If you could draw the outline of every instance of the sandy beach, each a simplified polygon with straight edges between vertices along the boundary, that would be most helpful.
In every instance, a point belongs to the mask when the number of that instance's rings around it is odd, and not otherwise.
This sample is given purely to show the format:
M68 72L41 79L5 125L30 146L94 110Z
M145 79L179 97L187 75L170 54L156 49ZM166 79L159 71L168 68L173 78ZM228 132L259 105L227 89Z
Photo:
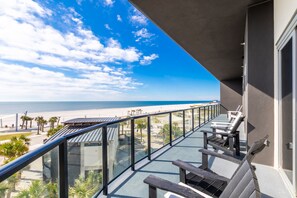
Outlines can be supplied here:
M45 112L40 112L36 113L28 112L27 116L33 117L42 116L47 120L51 117L55 116L60 117L60 123L74 118L78 118L109 117L125 117L129 115L133 111L134 115L139 114L143 114L159 112L174 110L181 109L186 109L192 106L203 105L207 105L207 103L200 104L197 103L193 104L185 104L171 105L149 106L122 108L98 109L84 110L65 111ZM15 124L16 115L8 115L0 117L2 121L2 126L1 131L5 131L5 129L12 129L11 126ZM23 115L19 113L19 120L18 125L22 124L21 123L20 117ZM36 123L34 120L32 127L36 127ZM137 112L140 108L142 111ZM8 128L3 128L7 125Z

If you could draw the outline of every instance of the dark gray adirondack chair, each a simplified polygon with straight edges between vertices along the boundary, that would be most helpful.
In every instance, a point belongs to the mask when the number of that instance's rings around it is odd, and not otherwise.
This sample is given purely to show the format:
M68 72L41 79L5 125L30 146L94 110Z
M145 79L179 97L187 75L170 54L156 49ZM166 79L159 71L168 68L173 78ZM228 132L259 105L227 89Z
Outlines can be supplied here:
M220 198L260 198L261 195L256 175L255 176L254 170L250 163L246 160L244 160L237 169L235 173L230 180L226 178L226 186L222 187L220 193L215 195ZM157 189L159 189L172 192L179 195L186 197L193 198L198 198L205 197L191 189L166 180L160 178L152 175L149 175L143 182L149 185L149 198L157 198ZM206 179L213 179L213 176L207 175L201 175Z
M213 131L201 130L202 133L203 131L204 145L204 149L207 149L207 146L210 145L215 149L221 150L231 155L238 156L240 155L240 144L239 131L237 131L238 128L241 123L244 119L244 116L238 116L234 122L235 123L231 126L227 126L217 127L213 128ZM208 134L213 134L209 137Z
M228 183L228 179L213 172L209 169L207 164L203 164L201 167L196 167L189 163L177 160L172 163L179 167L180 173L180 181L211 196L218 197L222 192ZM239 164L240 164L244 161L251 163L255 156L260 152L267 146L268 142L268 135L263 138L253 143L253 144L243 159L242 161L237 158L212 151L204 149L200 149L201 152L206 155L210 155L226 160ZM188 171L188 174L185 172Z

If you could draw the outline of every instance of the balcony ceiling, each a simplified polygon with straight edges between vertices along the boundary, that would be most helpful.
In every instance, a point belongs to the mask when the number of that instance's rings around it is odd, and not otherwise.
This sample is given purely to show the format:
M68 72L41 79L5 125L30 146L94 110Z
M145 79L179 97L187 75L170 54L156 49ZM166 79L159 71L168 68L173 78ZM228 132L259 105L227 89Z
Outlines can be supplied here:
M243 48L240 44L244 41L245 17L247 6L260 1L261 0L130 0L131 3L149 18L186 51L209 71L219 80L225 80L241 78L242 74L243 56Z

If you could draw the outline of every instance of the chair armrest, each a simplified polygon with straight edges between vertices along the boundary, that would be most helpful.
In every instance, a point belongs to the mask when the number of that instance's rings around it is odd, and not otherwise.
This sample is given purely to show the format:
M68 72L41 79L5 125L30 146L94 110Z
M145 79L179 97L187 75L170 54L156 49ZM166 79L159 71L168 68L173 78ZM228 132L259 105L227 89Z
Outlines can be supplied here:
M196 167L189 163L180 160L176 160L172 162L172 164L178 166L180 168L190 172L202 178L215 180L219 180L229 182L229 179L222 176L218 175L215 174L204 170Z
M232 135L232 134L225 132L216 132L204 130L202 130L199 132L205 133L209 133L215 135Z
M199 151L204 154L209 155L220 158L225 160L230 161L234 163L240 164L241 162L242 161L226 154L222 154L212 151L205 149L200 149Z
M228 113L238 113L240 111L228 111Z
M166 180L160 178L152 175L149 175L148 177L144 179L144 183L148 184L150 189L149 192L152 193L151 189L153 188L155 196L150 194L149 197L156 197L156 188L163 190L172 192L185 197L203 198L203 196L188 188Z
M233 123L225 122L212 122L213 125L231 125Z
M223 130L224 130L224 131L228 129L229 126L227 125L218 125L216 126L210 126L211 128L217 130L215 129Z

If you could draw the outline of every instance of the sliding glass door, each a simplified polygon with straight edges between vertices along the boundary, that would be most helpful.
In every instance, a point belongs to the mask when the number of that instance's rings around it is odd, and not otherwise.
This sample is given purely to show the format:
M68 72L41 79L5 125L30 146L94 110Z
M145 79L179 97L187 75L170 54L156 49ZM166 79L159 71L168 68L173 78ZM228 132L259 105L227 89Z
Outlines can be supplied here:
M280 158L279 165L281 169L281 172L291 189L296 192L296 125L297 121L296 114L296 97L297 93L296 86L296 45L296 29L292 34L286 41L279 50L279 91L279 100L280 104L279 115L280 132L279 137L279 160Z
M287 176L291 183L293 182L293 135L293 112L292 114L293 106L293 57L292 50L293 52L292 44L292 40L291 38L281 51L281 79L282 77L281 86L281 111L282 117L281 115L282 125L282 140L281 145L282 155L281 166L284 172Z

